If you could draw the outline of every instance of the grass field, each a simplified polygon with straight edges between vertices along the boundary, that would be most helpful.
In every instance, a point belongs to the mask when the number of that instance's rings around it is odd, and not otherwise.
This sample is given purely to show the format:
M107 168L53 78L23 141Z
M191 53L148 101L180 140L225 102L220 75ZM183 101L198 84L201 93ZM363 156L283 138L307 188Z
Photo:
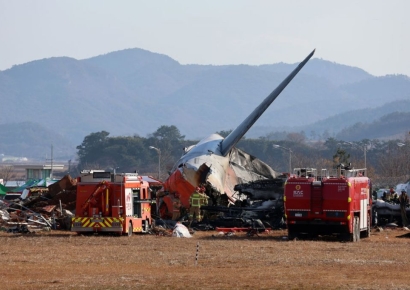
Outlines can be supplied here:
M410 233L402 229L386 229L380 232L373 231L370 238L362 240L358 243L349 243L330 238L320 238L316 240L299 240L287 241L285 230L274 231L270 233L252 237L239 233L231 237L219 236L217 232L196 232L192 239L147 235L120 236L84 236L62 231L44 232L23 235L17 234L0 233L1 251L0 260L2 269L0 289L410 289ZM195 259L198 242L199 252L196 266Z

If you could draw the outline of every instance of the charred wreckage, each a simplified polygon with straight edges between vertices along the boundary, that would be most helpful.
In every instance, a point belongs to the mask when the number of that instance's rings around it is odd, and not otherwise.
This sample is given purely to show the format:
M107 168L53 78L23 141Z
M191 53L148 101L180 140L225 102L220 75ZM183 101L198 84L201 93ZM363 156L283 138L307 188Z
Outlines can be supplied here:
M205 212L203 220L192 224L192 227L200 230L215 229L220 231L224 229L234 229L237 231L246 231L253 230L261 232L267 230L285 228L286 226L284 219L284 185L289 175L284 174L272 179L264 179L253 181L246 183L241 183L234 186L235 194L237 199L234 205L227 206L215 205L211 205L201 206L201 210Z

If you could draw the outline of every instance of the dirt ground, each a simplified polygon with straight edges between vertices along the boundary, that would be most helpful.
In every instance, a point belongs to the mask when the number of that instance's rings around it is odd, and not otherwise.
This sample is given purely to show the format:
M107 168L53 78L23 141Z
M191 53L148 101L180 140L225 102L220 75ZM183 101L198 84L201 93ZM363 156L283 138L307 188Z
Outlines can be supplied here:
M242 233L238 233L232 236L220 236L216 231L196 232L191 239L151 235L115 236L84 236L62 231L42 232L34 234L18 234L0 233L1 252L0 259L2 269L0 289L179 289L410 289L410 232L402 229L385 229L381 232L373 230L370 238L362 240L358 243L341 242L336 239L321 236L316 240L286 240L286 229L249 237ZM199 247L197 265L195 263L198 243Z

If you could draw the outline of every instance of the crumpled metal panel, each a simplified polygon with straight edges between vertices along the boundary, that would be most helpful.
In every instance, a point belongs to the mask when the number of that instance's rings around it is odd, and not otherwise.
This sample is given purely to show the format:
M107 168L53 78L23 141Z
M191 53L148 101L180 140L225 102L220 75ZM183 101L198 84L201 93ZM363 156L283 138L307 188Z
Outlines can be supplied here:
M284 184L287 178L283 177L283 178L268 179L252 181L253 182L244 183L235 185L234 189L239 192L246 195L249 198L255 200L268 200L279 199L283 197L284 191Z
M275 178L280 174L274 170L267 164L261 160L247 153L240 149L234 147L229 154L230 163L236 164L238 169L242 168L248 173L243 173L244 177L242 178L247 181L247 182L260 179L266 178L270 179Z
M41 209L44 210L46 212L51 213L56 207L56 205L49 205L45 206Z

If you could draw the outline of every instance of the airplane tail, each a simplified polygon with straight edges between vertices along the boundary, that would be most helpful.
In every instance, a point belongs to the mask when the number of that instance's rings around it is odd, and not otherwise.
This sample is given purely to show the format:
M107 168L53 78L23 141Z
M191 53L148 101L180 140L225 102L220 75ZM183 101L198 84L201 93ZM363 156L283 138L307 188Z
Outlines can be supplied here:
M270 95L266 97L264 101L257 107L254 110L246 119L221 142L221 152L223 156L226 156L228 153L239 141L253 125L270 105L282 91L290 82L294 77L303 67L314 54L315 50L313 50L282 82Z

